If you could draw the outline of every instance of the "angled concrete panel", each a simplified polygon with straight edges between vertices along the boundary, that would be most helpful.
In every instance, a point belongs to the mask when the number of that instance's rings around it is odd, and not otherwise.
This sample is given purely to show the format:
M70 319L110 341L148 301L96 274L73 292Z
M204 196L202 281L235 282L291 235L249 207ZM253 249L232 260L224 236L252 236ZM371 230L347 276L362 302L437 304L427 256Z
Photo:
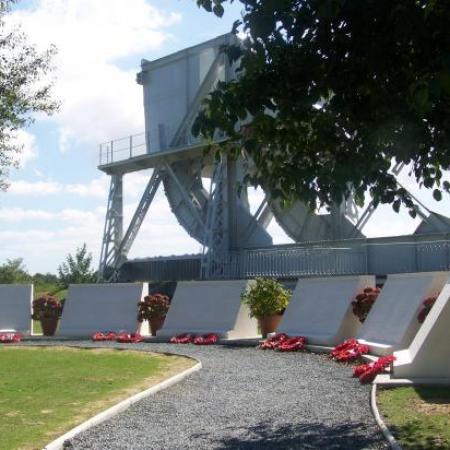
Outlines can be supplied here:
M283 332L292 335L306 336L309 344L316 345L333 346L351 337L355 336L360 326L360 321L353 315L351 303L357 294L366 287L373 287L375 283L375 276L347 276L339 277L299 279L287 309L279 326L277 332Z
M450 384L450 280L449 280L431 310L412 342L408 348L394 353L397 359L394 365L392 379L406 379L417 383L446 384Z
M134 332L138 329L137 314L137 303L146 295L148 288L145 283L112 283L110 284L90 284L70 285L69 290L57 335L64 336L88 337L97 331L123 331Z
M0 286L0 331L17 331L25 335L31 334L31 316L32 312L33 284L22 285L4 284Z
M241 301L241 295L249 283L245 280L235 280L231 281L211 281L189 282L179 282L170 306L163 328L157 332L157 336L169 337L187 332L201 334L210 332L215 333L220 337L225 339L252 338L257 336L257 321L249 317L249 310Z
M424 299L430 296L439 294L449 278L449 272L425 272L419 273L389 275L377 300L357 336L359 341L368 345L372 354L379 355L390 354L394 351L408 347L420 327L417 317Z

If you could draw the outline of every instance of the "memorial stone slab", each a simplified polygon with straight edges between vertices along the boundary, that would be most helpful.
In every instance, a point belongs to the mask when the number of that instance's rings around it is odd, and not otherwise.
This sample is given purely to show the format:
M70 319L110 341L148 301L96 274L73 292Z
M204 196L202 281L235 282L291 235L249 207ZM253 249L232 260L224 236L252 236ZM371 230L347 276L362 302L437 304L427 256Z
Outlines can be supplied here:
M110 283L108 284L88 284L70 285L57 335L62 336L87 337L98 331L120 331L135 332L139 327L137 320L137 305L148 292L148 286L144 283Z
M32 284L21 285L9 284L2 284L0 287L0 331L16 331L21 333L24 335L31 335L31 318L32 310L33 288Z
M450 385L450 279L441 292L437 300L408 348L394 353L394 355L397 359L394 364L393 370L392 379L407 379L413 382L418 383L443 384Z
M342 342L346 339L355 336L360 326L360 321L353 315L351 302L360 291L367 287L375 287L375 276L351 276L299 279L289 304L284 314L281 322L277 330L278 333L282 332L294 336L305 336L309 345L334 346Z
M439 295L450 275L448 272L424 272L418 273L388 275L387 280L362 327L358 333L357 338L361 343L369 345L370 353L380 356L390 354L396 350L407 348L420 327L417 317L419 311L425 298Z
M213 333L224 339L236 339L253 338L258 335L256 319L250 318L248 307L241 302L241 295L245 290L249 282L245 280L229 280L225 281L206 281L178 282L163 328L157 332L157 337L170 337L184 333L202 334Z

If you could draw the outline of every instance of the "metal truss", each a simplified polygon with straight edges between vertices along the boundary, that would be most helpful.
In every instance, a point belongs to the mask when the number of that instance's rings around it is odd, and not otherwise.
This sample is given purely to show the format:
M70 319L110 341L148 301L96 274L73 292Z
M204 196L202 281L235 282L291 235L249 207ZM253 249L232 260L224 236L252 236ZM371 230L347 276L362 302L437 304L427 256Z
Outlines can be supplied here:
M228 191L226 182L227 176L227 162L226 157L222 156L220 161L216 164L211 182L208 206L204 244L201 263L201 279L221 278L226 277L227 272L227 264L229 257L229 232L228 228L229 224L228 211Z
M123 186L122 175L114 175L111 178L104 229L101 251L98 274L98 281L104 281L107 270L107 262L115 258L121 243L123 234Z
M148 183L126 232L124 237L117 243L104 253L102 248L101 264L99 270L99 281L117 281L119 270L125 260L138 233L149 208L152 202L163 177L161 172L157 169L155 169ZM109 207L110 203L108 201L108 208L106 222L108 225L109 211ZM103 247L107 239L107 234L104 234ZM107 226L105 224L105 231ZM122 228L122 224L119 226ZM111 190L110 195L111 198Z

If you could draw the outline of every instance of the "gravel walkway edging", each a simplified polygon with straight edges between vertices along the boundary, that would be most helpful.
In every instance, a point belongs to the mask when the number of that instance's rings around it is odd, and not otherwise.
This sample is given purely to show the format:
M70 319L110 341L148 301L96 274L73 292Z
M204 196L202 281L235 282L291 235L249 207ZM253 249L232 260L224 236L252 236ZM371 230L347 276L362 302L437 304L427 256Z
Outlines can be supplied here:
M377 406L376 399L377 384L373 382L371 392L371 406L372 412L377 423L381 431L388 442L392 450L402 450L402 447L398 443L392 433L383 420L380 414Z
M134 395L122 401L89 419L81 424L73 428L44 447L43 450L60 450L64 448L64 443L79 434L103 422L124 411L136 402L155 394L176 384L183 380L195 372L199 371L202 367L201 361L197 360L198 362L192 367L183 371L180 373L171 377L164 381L155 385L148 389Z

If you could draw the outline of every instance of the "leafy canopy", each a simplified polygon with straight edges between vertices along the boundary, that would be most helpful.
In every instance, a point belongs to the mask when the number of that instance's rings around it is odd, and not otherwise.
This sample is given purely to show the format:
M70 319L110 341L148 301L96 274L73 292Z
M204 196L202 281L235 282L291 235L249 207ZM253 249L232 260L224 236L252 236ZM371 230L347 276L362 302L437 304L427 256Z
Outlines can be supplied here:
M0 284L14 284L29 283L32 281L32 277L29 274L23 262L23 258L18 258L14 259L7 259L5 263L0 266Z
M64 287L68 287L69 284L73 284L92 283L96 281L96 275L94 271L91 267L92 259L92 254L87 252L86 244L84 243L82 247L78 248L77 249L74 257L69 253L66 259L58 268L58 273L61 283Z
M38 112L50 114L56 110L58 106L56 102L52 100L50 95L51 83L45 81L44 77L51 69L51 60L56 50L52 47L41 53L32 45L28 43L25 34L18 28L12 28L8 26L7 19L9 8L15 2L11 0L0 1L0 189L6 189L9 170L12 166L17 165L17 155L22 149L15 139L15 133L20 129L30 124L34 119L32 115Z
M292 200L300 199L314 208L319 204L339 202L353 191L358 205L362 206L365 192L369 191L375 203L391 203L397 212L403 203L415 217L415 206L405 189L398 185L390 170L393 163L401 162L411 166L410 174L422 185L433 190L434 199L441 200L443 191L449 191L450 183L443 179L443 171L450 167L450 0L444 0L269 0L237 0L243 5L242 20L236 22L232 31L242 30L247 36L241 44L228 47L227 52L231 60L238 61L239 79L227 84L222 82L207 100L192 130L212 139L215 128L225 131L230 138L220 150L243 154L254 161L255 166L248 174L247 181L265 186L275 196ZM227 0L197 0L199 6L221 17Z

